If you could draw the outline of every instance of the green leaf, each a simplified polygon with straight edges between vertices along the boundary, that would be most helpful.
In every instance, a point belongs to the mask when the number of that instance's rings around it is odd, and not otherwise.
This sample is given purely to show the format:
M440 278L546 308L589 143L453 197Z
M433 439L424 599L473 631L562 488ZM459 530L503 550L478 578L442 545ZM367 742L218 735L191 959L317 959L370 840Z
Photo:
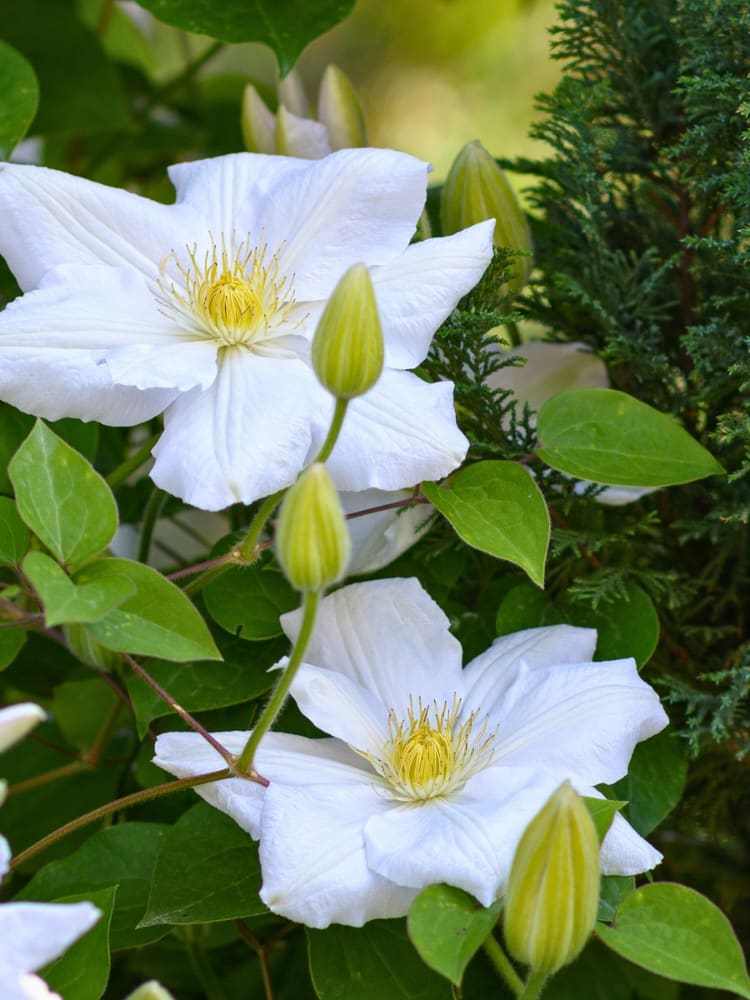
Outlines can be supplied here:
M428 887L419 894L410 908L407 923L409 936L423 962L459 987L466 967L496 923L502 908L502 900L485 909L472 896L460 889L451 886L439 884Z
M530 475L520 466L512 462L496 461L483 461L459 471L449 481L449 489L433 483L422 483L422 492L449 521L462 539L473 547L520 566L536 584L543 587L545 562L550 530L549 514L543 497Z
M139 947L158 939L168 932L168 927L141 929L136 928L146 908L154 865L165 835L171 828L165 824L128 821L97 832L75 852L60 860L49 863L38 872L16 898L30 900L51 901L72 893L86 894L116 883L118 888L110 931L111 950Z
M105 55L94 33L83 26L65 0L2 0L2 37L21 52L34 67L39 81L39 107L32 129L34 134L74 131L87 134L103 130L110 131L128 123L128 111L116 69Z
M23 564L23 569L44 605L45 625L49 627L64 623L76 622L83 623L97 621L114 608L120 606L135 590L135 586L121 575L101 579L94 583L77 586L53 559L41 552L29 552Z
M597 920L609 922L614 920L616 909L621 902L635 887L635 880L633 876L623 876L612 875L601 877L600 895Z
M63 956L43 969L40 974L52 989L68 1000L98 1000L103 994L109 978L110 964L109 928L117 890L116 884L93 892L59 897L54 901L68 903L86 900L91 902L102 911L102 917L89 931L69 948Z
M18 627L0 628L0 671L11 665L23 647L26 641L26 633L22 628Z
M13 149L23 137L36 114L39 98L39 89L35 73L29 62L15 49L0 40L0 160L8 160Z
M627 802L610 799L604 799L582 796L583 801L594 823L600 845L606 835L617 813L625 806Z
M8 403L0 402L0 492L10 493L12 488L7 472L7 467L10 459L33 428L35 418L29 414L23 413ZM93 461L98 441L98 425L92 422L87 423L73 418L65 418L48 424L60 437L88 459Z
M203 598L208 613L219 625L234 636L253 641L268 639L284 634L279 620L280 615L296 608L299 603L299 595L291 586L268 554L264 556L251 566L230 569L203 590Z
M566 966L548 980L543 992L544 1000L643 1000L678 1000L679 986L675 983L655 976L615 955L595 939L591 939L581 955L570 965Z
M687 763L685 750L678 736L672 730L667 729L647 740L636 745L626 776L606 789L608 795L629 800L622 813L641 835L645 836L658 826L680 800L687 776Z
M274 675L269 670L287 651L287 644L279 642L263 646L250 646L235 640L221 646L223 662L203 661L180 664L151 659L146 665L149 675L161 685L182 707L191 712L210 710L246 702L268 691L274 684ZM162 700L150 686L135 673L126 681L141 739L154 719L173 713L173 709Z
M110 489L88 461L76 452L41 421L37 421L31 432L14 456L9 465L9 475L15 491L18 511L23 520L62 563L75 564L93 556L110 544L117 528L117 509Z
M671 418L629 395L615 390L600 388L573 389L556 395L543 406L538 415L537 433L540 444L536 454L545 463L569 475L603 484L639 487L660 487L689 482L724 472L722 465L683 428Z
M166 834L156 861L147 910L138 928L164 924L191 924L240 918L268 913L258 894L261 880L257 848L249 834L241 829L232 819L201 801L186 812Z
M139 0L140 4L162 21L188 31L208 35L226 42L262 42L271 47L277 56L282 77L287 74L306 45L345 18L353 8L354 0L321 0L312 4L303 0L224 0L220 3L208 3L203 0Z
M614 926L597 925L597 933L607 947L640 966L665 977L690 984L729 991L750 999L750 984L741 948L727 918L715 905L695 890L673 883L656 883L641 887L628 895L618 907Z
M19 565L29 545L29 532L19 515L14 501L5 497L0 497L0 563L13 566Z
M373 920L360 929L335 924L324 930L307 930L311 976L318 1000L449 1000L452 994L449 983L424 965L408 938L403 921L389 920Z
M103 580L120 578L134 586L135 592L117 608L87 627L94 639L109 649L138 655L153 656L179 662L197 659L221 659L220 654L205 623L198 612L181 590L150 567L124 559L106 558L87 565L75 575L74 580L78 585L97 584Z
M104 722L116 706L123 706L113 689L98 677L87 676L83 679L76 679L57 685L54 689L51 711L65 738L71 745L82 751L88 751L94 746L102 730Z
M564 623L597 629L596 659L601 660L617 659L632 656L640 669L649 660L655 649L659 638L659 620L650 597L637 585L626 581L624 585L625 595L614 600L600 603L596 609L581 603L564 599L553 601L530 584L520 584L508 591L498 609L496 621L497 634L502 635L527 628Z

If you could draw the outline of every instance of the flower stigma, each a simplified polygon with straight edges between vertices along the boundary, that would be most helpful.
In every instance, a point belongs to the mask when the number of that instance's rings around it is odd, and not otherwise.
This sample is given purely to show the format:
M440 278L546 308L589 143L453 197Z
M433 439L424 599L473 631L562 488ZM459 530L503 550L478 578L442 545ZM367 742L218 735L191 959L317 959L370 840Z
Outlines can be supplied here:
M461 701L455 695L452 704L424 706L419 698L416 706L410 696L406 719L399 719L394 710L390 710L388 717L389 737L380 755L358 752L368 760L387 785L389 794L396 799L404 801L421 801L449 794L462 788L468 779L489 764L493 756L495 732L487 733L488 718L475 728L478 712L473 712L466 719L460 720Z
M166 256L160 268L162 275L158 283L161 294L157 299L163 313L186 324L189 330L204 338L218 341L222 347L243 347L256 350L274 337L291 332L290 326L283 323L294 304L293 279L280 273L278 251L267 260L268 247L263 243L253 247L250 237L237 244L233 235L229 246L223 236L220 251L210 234L210 248L201 258L196 244L185 248L187 263L183 263L173 250ZM171 264L175 276L167 278L167 271Z

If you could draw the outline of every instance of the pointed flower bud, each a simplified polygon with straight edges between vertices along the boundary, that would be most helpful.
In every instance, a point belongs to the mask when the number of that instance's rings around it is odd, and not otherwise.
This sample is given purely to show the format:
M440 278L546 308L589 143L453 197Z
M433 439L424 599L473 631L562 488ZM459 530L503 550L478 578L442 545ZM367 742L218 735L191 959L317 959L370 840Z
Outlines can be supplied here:
M382 371L384 360L384 341L373 286L367 267L363 264L355 264L343 275L333 292L320 318L311 346L311 360L318 379L327 390L339 399L350 399L365 393L375 384Z
M125 1000L174 1000L172 993L155 980L150 980L139 987L128 996Z
M344 515L335 489L323 463L315 463L305 469L288 492L282 504L276 535L276 548L278 560L287 577L294 587L302 591L318 591L336 582L343 574L350 555L350 540Z
M599 844L594 824L584 804L567 780L556 791L529 824L519 842L512 863L505 903L504 933L508 949L517 960L542 973L551 974L572 961L579 954L592 932L596 919L599 891Z
M276 116L275 137L275 150L277 154L305 159L319 159L329 154L331 150L325 126L315 121L295 115L284 106L280 105Z
M441 197L441 220L444 233L450 234L487 219L494 218L496 222L493 240L495 245L529 253L533 248L529 226L517 197L504 173L480 142L474 141L465 145L454 161L444 184ZM532 256L519 256L513 261L516 273L509 285L512 292L520 290L526 282L533 265Z
M243 96L241 115L241 126L244 143L247 150L254 153L271 154L276 152L275 139L276 119L252 84L247 84Z
M85 625L78 623L69 623L62 628L68 648L73 655L84 664L108 671L114 670L120 661L120 655L102 645L91 635Z
M367 140L364 114L355 90L346 74L336 66L330 64L326 69L322 78L319 92L318 115L319 120L327 129L332 150L367 146Z

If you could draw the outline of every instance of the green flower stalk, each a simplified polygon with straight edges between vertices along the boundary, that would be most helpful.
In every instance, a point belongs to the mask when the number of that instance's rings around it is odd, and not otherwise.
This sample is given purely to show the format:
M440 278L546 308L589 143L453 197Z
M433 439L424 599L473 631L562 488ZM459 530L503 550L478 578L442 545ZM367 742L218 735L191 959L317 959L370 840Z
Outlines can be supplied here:
M363 264L354 264L342 277L333 292L321 316L312 342L311 353L312 365L321 384L338 399L348 400L363 394L373 387L382 372L384 361L384 340L373 286L367 267Z
M478 140L465 145L453 162L443 187L441 198L441 221L444 234L451 234L486 219L495 218L494 246L508 248L528 254L514 259L515 275L509 283L509 292L519 292L527 281L533 265L531 232L520 203L504 172Z
M550 975L574 960L585 945L595 925L599 892L599 843L593 822L582 800L567 781L559 787L529 824L517 846L510 872L506 897L504 929L506 943L511 954L536 972Z
M315 462L304 471L286 495L281 508L276 536L277 557L288 579L296 589L306 592L318 591L336 582L343 574L350 555L350 541L345 519L337 494L323 463Z

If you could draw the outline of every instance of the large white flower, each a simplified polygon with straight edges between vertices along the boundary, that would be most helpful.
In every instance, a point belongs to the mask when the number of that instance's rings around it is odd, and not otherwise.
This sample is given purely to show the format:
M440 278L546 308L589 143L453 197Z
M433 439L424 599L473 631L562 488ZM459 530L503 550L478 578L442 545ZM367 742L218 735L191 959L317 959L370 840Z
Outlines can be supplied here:
M260 841L264 902L276 912L318 928L334 922L359 925L370 919L405 914L418 889L442 881L465 889L487 905L504 892L514 849L527 823L565 778L582 794L596 797L595 784L615 782L625 774L635 744L661 730L668 721L654 690L639 678L633 659L594 663L595 631L558 625L503 636L462 671L460 644L449 634L447 618L415 580L383 580L348 586L323 600L312 641L291 692L305 715L334 738L313 740L277 732L264 736L255 765L270 782L266 789L238 777L195 789ZM604 873L632 874L653 868L661 856L618 815L602 845L601 862ZM171 733L158 737L155 763L181 778L207 772L222 765L217 753L195 733ZM217 733L217 739L238 754L248 734ZM288 635L295 637L301 621L298 611L283 618Z
M165 206L126 192L45 168L10 164L0 165L0 249L25 293L0 313L0 397L24 410L53 420L68 415L115 425L135 424L165 411L165 431L155 449L154 482L203 509L219 509L237 501L248 502L288 485L317 451L328 428L334 400L318 385L309 362L309 346L318 318L335 283L352 264L363 261L370 269L383 324L386 366L376 387L352 404L328 467L339 489L398 489L444 475L460 463L468 445L455 423L451 383L426 384L407 370L422 362L436 328L481 275L491 257L491 221L454 235L409 245L424 202L428 165L390 150L344 150L314 162L286 157L240 154L173 166L169 172L178 194L175 204Z

